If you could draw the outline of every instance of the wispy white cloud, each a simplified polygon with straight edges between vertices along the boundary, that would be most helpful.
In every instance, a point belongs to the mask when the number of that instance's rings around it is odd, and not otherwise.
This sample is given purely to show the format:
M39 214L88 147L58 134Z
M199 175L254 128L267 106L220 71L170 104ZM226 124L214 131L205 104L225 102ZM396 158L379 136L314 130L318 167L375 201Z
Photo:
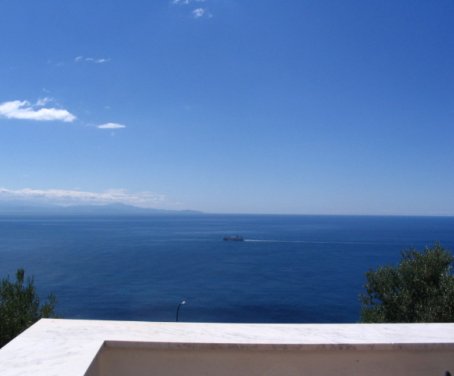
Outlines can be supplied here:
M195 18L207 17L210 18L212 17L212 14L205 8L197 8L192 11L192 16Z
M198 8L193 9L190 14L192 15L192 17L197 19L203 17L207 18L211 18L213 15L209 12L207 8L200 7L201 3L205 3L209 0L172 0L172 4L175 5L184 5L184 6L192 4L195 6L198 6L195 4L200 4Z
M97 64L101 64L106 63L111 61L111 59L109 58L96 58L90 57L78 56L74 58L74 62L77 63L81 63L85 62Z
M47 97L43 97L45 98L39 98L35 104L35 106L39 107L43 107L47 104L54 101L53 98Z
M43 107L52 100L49 98L41 98L33 105L27 101L16 100L0 103L0 117L4 117L10 119L32 120L39 121L54 121L73 122L77 117L65 109L53 108L54 107L47 108Z
M188 5L195 2L196 3L202 3L208 1L206 0L173 0L172 3L176 5Z
M123 189L112 189L101 192L95 192L78 190L54 189L38 189L28 188L13 190L12 189L0 188L0 199L7 200L17 199L18 200L27 200L44 203L50 203L63 206L67 206L84 204L95 205L102 205L118 203L136 206L136 207L149 208L157 207L161 204L165 203L166 199L164 195L146 191L133 193Z
M110 122L107 123L98 125L96 127L100 129L111 129L109 130L115 129L119 129L126 128L126 126L122 124Z

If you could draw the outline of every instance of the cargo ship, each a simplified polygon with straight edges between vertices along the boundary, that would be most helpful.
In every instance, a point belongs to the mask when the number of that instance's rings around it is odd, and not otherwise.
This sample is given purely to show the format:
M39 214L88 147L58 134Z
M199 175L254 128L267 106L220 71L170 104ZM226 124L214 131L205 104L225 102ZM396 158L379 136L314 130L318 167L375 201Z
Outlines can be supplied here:
M236 235L237 236L226 236L222 239L225 241L244 241L244 238L240 236Z

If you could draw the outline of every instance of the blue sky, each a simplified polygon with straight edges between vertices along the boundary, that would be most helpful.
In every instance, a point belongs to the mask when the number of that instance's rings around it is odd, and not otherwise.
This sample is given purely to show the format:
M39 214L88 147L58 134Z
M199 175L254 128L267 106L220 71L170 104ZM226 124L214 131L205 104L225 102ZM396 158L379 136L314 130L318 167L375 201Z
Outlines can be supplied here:
M148 207L246 213L454 215L454 2L450 0L428 1L266 1L204 0L120 1L2 0L0 16L0 199L48 200L59 203L101 203L120 202Z

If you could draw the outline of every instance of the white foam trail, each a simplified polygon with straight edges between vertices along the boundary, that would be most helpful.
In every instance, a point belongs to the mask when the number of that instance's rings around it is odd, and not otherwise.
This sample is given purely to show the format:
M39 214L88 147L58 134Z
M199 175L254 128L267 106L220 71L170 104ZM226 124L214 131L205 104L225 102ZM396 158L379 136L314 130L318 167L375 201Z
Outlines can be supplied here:
M244 239L245 242L253 242L274 243L293 243L314 244L359 244L357 245L366 244L375 244L372 242L364 242L344 241L339 241L341 242L333 241L315 241L293 240L273 240L267 239L269 240L263 239Z

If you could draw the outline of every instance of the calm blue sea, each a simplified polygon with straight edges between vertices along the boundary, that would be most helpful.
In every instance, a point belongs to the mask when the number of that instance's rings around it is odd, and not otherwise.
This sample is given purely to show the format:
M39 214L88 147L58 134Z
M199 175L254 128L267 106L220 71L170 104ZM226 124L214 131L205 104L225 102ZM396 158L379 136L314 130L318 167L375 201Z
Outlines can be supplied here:
M173 321L178 303L184 299L188 302L180 309L180 321L301 323L306 322L357 322L359 317L358 296L362 290L367 270L382 264L394 264L399 260L401 251L412 247L421 248L437 242L454 251L454 218L424 217L273 216L237 215L161 215L145 217L0 217L0 276L14 275L16 269L22 267L35 276L35 282L42 297L53 291L58 297L58 315L67 318ZM239 234L245 238L245 242L224 242L223 236Z

